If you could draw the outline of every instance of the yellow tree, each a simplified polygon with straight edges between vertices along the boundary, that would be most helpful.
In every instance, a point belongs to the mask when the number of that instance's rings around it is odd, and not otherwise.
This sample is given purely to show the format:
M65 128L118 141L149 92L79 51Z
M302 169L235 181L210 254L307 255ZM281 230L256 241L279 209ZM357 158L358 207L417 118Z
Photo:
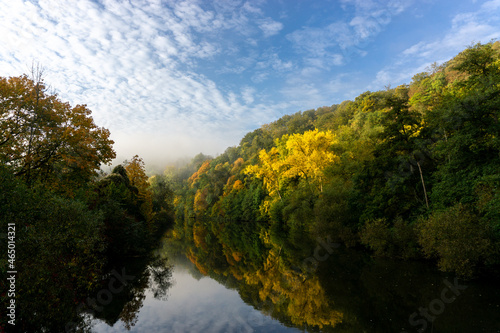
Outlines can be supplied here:
M210 164L211 160L205 160L198 170L189 177L188 182L191 188L198 182L201 176L202 175L206 173L210 168Z
M208 204L206 200L208 193L208 188L204 188L202 189L198 189L196 192L194 200L193 207L194 211L198 214L203 214L201 213L205 212L208 207Z
M244 171L245 174L253 174L258 178L263 180L264 187L269 192L269 198L266 198L260 208L262 213L268 213L272 204L278 200L283 200L280 191L280 182L282 178L283 171L282 169L283 165L280 161L280 154L277 148L274 147L270 149L269 153L264 149L259 152L259 157L260 165L249 165Z
M331 149L332 144L334 144L336 140L332 132L328 131L319 131L317 129L305 132L301 134L286 135L282 137L280 141L283 141L286 148L285 152L286 156L282 164L286 165L286 170L282 176L289 178L299 177L304 179L309 183L314 185L321 193L324 181L324 169L329 165L335 162L338 158Z
M271 205L278 200L282 199L281 187L284 180L297 178L305 181L312 192L322 192L324 181L325 183L324 169L329 165L335 162L338 158L331 149L332 144L336 142L335 136L329 131L319 131L317 129L301 134L285 135L280 139L276 140L276 147L271 148L268 153L265 149L259 152L259 165L249 165L244 172L247 174L253 174L258 178L263 180L264 185L269 194L270 200L266 200L261 208L264 212L268 212Z
M252 165L248 166L245 170L245 174L254 174L258 178L263 180L264 185L270 196L278 196L281 200L281 195L279 191L279 182L282 172L282 163L280 163L280 154L277 148L274 147L270 149L269 153L264 149L259 152L259 157L260 165Z

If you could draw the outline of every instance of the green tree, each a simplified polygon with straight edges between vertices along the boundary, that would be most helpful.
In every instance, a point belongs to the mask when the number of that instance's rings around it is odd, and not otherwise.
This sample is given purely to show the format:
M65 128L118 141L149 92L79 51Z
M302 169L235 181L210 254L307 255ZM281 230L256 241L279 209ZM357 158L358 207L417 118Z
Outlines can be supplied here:
M148 181L148 177L145 171L145 164L142 158L135 154L130 162L126 163L125 168L127 175L131 185L135 187L138 191L138 199L142 202L140 207L142 215L146 218L149 223L153 217L153 213L152 194L150 190L150 185Z
M491 226L487 220L482 219L468 208L460 203L445 210L435 212L427 219L419 223L420 233L419 241L427 257L431 257L438 258L440 268L445 271L454 271L459 274L470 277L476 272L476 267L481 265L499 254L494 252L494 248L492 243L493 237Z
M457 56L452 63L452 69L461 74L458 79L448 86L442 104L433 112L434 126L437 130L443 128L442 139L435 144L435 154L440 160L438 171L435 175L436 183L433 192L433 201L440 207L450 206L457 202L471 203L477 200L474 190L476 184L483 177L498 173L498 158L500 150L500 87L498 83L500 79L500 65L499 54L491 44L482 45L478 44L467 49Z
M83 324L83 319L76 311L75 302L85 298L88 293L99 285L104 260L105 240L102 233L103 227L103 218L99 211L90 211L85 203L74 199L62 198L39 186L27 187L21 180L14 177L13 172L0 164L0 227L6 231L8 223L14 223L16 231L16 252L15 269L18 273L16 280L16 326L22 332L63 332L68 321ZM7 297L4 293L0 298L2 306L0 324L8 318L5 314ZM3 255L1 268L2 276L6 276L7 266Z
M108 175L95 184L95 193L92 200L91 205L93 209L101 211L104 218L104 233L108 242L108 255L113 256L120 256L143 253L148 249L151 244L151 229L148 223L150 216L145 215L146 213L143 208L145 202L138 189L130 183L126 170L121 164L114 168L112 173Z
M173 205L174 193L171 187L171 184L168 180L166 176L160 175L154 175L149 178L148 182L150 185L149 190L151 191L152 201L152 208L155 213L163 211L172 211L173 207L171 206Z

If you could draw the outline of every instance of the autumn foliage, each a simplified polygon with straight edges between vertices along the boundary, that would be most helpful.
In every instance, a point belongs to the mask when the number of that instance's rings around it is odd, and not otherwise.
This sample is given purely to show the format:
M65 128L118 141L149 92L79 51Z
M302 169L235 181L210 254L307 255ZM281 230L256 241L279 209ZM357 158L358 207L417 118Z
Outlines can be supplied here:
M71 193L77 186L86 183L96 176L101 165L110 162L115 156L112 146L113 141L109 138L110 134L108 130L95 125L90 115L91 111L84 105L78 105L72 108L68 103L60 101L57 96L49 93L43 81L34 81L25 75L20 77L0 78L0 160L10 167L16 176L21 177L29 184L40 182L59 191Z

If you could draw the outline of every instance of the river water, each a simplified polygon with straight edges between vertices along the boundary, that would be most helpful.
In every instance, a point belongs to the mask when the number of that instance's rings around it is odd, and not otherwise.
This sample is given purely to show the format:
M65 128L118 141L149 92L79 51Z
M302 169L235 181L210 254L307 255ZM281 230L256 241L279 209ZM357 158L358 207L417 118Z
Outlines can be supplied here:
M218 282L208 277L198 279L194 277L182 266L176 266L172 274L173 286L169 292L167 301L155 299L151 291L147 291L143 305L139 312L138 320L129 332L258 332L300 332L300 330L285 327L278 321L266 316L251 306L244 303L236 290L229 289ZM128 332L123 323L119 321L114 326L110 326L101 321L94 328L96 332Z
M115 267L119 271L126 270L139 278L125 295L116 295L110 310L105 309L93 320L95 332L215 332L406 332L500 332L500 286L498 282L481 280L468 281L440 272L429 262L407 262L385 259L375 259L361 252L339 247L306 273L291 265L285 265L278 259L263 268L229 258L225 264L206 247L204 255L196 255L187 247L172 246L167 238L158 253L163 259L135 269L131 262Z

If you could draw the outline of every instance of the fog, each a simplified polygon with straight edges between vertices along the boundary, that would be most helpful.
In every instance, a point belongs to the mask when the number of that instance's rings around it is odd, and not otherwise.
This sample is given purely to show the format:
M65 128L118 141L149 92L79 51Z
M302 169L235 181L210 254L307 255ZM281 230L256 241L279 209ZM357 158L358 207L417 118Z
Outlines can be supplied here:
M135 136L124 134L112 134L111 137L115 142L113 146L116 152L116 158L113 160L112 165L123 163L125 160L129 160L135 155L139 155L144 161L146 165L146 169L151 172L162 172L167 165L176 164L184 164L188 162L196 155L200 153L214 157L224 152L228 147L237 146L247 131L244 129L238 132L212 136L208 133L204 133L203 137L176 133L152 133L148 134L144 133L139 136ZM106 171L106 166L102 168Z

